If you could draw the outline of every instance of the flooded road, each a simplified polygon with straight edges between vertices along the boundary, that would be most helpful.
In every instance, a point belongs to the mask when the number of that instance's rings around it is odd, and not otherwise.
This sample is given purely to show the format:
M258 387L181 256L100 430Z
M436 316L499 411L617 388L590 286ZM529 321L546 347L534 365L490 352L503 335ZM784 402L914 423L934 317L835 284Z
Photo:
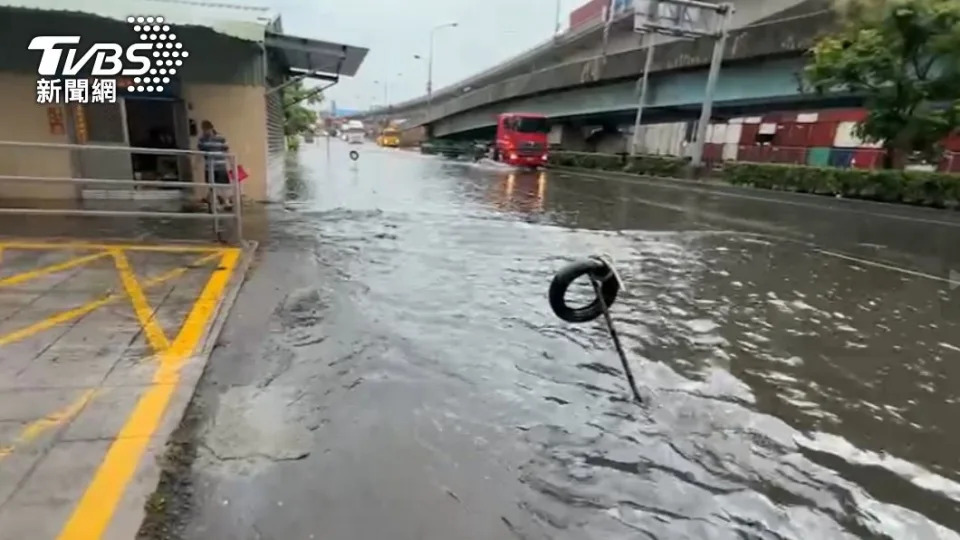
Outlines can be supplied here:
M951 213L861 205L835 200L588 177L555 172L516 174L365 145L358 163L350 163L345 143L321 141L302 149L282 207L270 208L258 258L235 306L179 435L161 491L168 500L162 522L145 528L183 538L361 540L725 538L957 538L960 527L960 436L952 426L960 411L960 295L947 280L960 254L960 224ZM545 294L554 273L570 259L603 252L613 255L628 287L612 310L646 402L633 404L610 341L601 323L563 324L549 309Z

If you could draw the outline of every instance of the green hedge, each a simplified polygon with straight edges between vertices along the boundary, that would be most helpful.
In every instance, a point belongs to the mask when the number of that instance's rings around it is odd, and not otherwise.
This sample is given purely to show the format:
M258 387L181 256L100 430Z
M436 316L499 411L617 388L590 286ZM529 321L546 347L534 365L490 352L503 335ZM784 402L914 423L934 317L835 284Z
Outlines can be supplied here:
M723 167L722 178L731 184L785 191L830 195L887 202L939 207L956 206L960 201L960 175L928 172L893 170L872 170L825 168L790 165L728 162Z
M886 202L937 207L960 207L960 175L931 172L892 170L873 170L826 168L784 164L733 162L726 162L720 173L722 179L730 184L775 190L837 196ZM688 163L684 158L644 155L632 157L622 154L612 154L554 151L548 156L550 165L626 172L648 176L683 177Z
M657 176L680 176L687 163L687 159L674 157L642 155L632 157L625 154L605 154L580 152L552 151L549 155L549 164L561 166L625 172L644 175Z

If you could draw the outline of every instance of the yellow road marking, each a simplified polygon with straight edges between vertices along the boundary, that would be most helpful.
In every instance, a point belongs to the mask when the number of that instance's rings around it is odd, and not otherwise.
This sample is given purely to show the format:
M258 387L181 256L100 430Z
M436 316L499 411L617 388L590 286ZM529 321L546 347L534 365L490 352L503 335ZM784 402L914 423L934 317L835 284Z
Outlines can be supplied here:
M113 257L122 282L134 308L135 312L148 340L155 352L160 353L168 348L170 344L143 291L125 254L120 249L114 249L109 252Z
M76 400L65 407L27 425L21 432L13 444L6 446L0 448L0 460L7 456L18 446L26 444L34 439L47 430L61 424L79 413L96 393L96 389L91 389L82 393Z
M63 271L74 267L79 266L103 257L108 253L97 253L95 254L73 258L66 261L50 265L37 269L14 275L0 280L0 287L17 285L44 275Z
M0 336L0 347L23 339L42 331L83 316L103 306L126 298L126 294L111 294L105 297L76 308L57 313L43 320L21 329ZM146 281L142 287L149 288L177 278L187 271L190 267L181 267L167 272ZM219 252L203 256L194 261L191 266L201 265L221 256Z
M224 250L220 265L214 271L195 303L171 346L158 355L160 361L151 385L146 389L107 452L93 479L60 534L57 540L93 540L101 537L138 465L149 441L159 424L179 381L181 365L193 354L215 311L239 258L240 249Z
M39 250L64 249L90 249L101 250L120 249L128 251L145 251L178 253L197 252L209 252L223 253L225 249L237 249L235 248L228 248L205 246L179 245L168 245L158 246L127 244L105 244L78 242L53 242L47 243L39 242L9 241L7 242L0 242L0 246L10 249Z

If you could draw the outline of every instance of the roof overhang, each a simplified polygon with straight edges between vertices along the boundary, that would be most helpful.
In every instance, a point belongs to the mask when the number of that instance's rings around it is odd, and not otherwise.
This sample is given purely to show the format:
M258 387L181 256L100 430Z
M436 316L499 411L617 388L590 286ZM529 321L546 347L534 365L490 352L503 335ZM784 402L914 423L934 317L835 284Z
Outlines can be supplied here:
M329 80L344 76L350 77L355 76L369 49L267 31L264 40L265 46L280 58L289 74Z
M196 26L205 27L224 35L247 41L259 42L263 40L265 29L275 22L279 16L271 8L251 6L240 6L225 4L206 4L199 2L172 2L168 0L74 0L67 2L60 0L0 0L0 8L16 8L25 10L70 13L80 13L125 22L128 16L162 15L169 24L180 26Z

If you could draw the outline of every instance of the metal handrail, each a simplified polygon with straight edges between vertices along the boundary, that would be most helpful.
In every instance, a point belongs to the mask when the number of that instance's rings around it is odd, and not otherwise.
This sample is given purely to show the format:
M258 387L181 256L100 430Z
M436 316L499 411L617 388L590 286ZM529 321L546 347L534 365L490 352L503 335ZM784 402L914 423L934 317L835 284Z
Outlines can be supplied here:
M31 215L56 215L79 216L124 217L145 217L168 218L209 219L212 214L165 212L145 211L101 210L73 209L48 209L26 208L6 208L0 207L0 214ZM216 213L217 218L231 218L236 217L237 213L231 212L229 213Z
M184 149L166 149L96 144L47 143L0 140L0 148L20 148L75 151L92 150L122 152L126 154L141 154L175 156L196 156L225 159L232 173L227 184L219 184L209 181L201 183L192 182L153 180L56 177L42 177L23 175L0 175L0 181L57 184L76 184L114 186L145 186L191 188L198 187L209 190L210 206L209 213L164 212L139 210L46 209L17 207L13 208L0 208L0 215L40 215L83 216L200 219L209 219L213 221L215 234L220 238L220 219L234 219L237 240L242 242L242 205L238 162L235 154ZM234 211L224 213L217 210L216 196L222 189L232 189L234 194ZM206 160L208 179L213 177L213 160Z
M163 155L193 155L223 157L228 157L234 154L219 152L206 152L197 150L183 149L165 149L142 147L108 145L86 144L52 143L40 143L16 141L6 141L0 140L0 147L17 147L47 149L76 150L96 150L121 151L129 153Z
M0 175L0 180L29 182L68 183L93 184L106 185L126 185L169 187L179 187L181 188L194 186L196 182L168 181L143 180L102 179L88 178L52 177L14 176ZM214 189L233 189L232 184L213 184L207 187Z

